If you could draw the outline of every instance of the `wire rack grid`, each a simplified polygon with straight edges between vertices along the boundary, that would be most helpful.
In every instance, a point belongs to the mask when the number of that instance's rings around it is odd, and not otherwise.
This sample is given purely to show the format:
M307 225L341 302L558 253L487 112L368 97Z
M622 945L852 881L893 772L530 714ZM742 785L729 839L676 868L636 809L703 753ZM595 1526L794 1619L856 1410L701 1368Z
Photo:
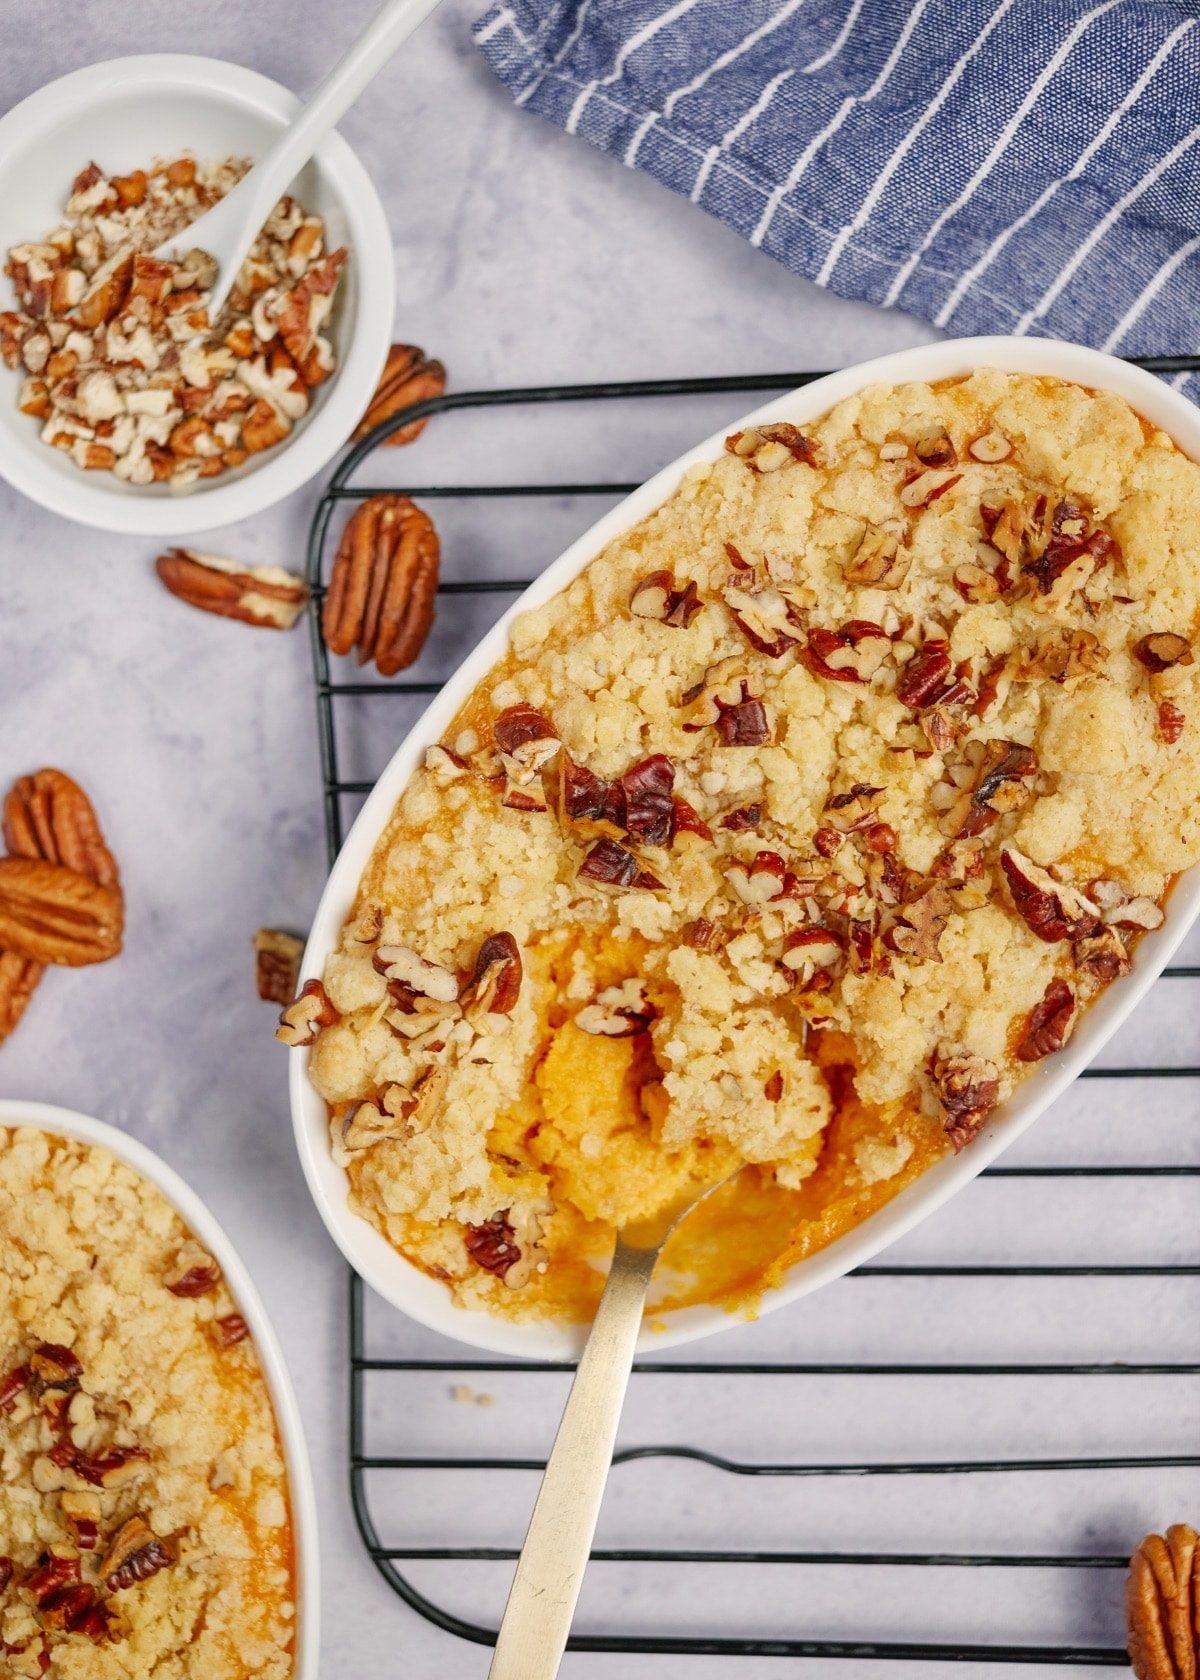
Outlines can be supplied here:
M1193 1182L1200 1173L1194 1114L1198 965L1168 968L1129 1032L1035 1131L1045 1144L1018 1148L891 1254L787 1312L723 1335L712 1359L671 1355L638 1361L571 1651L701 1657L827 1659L864 1676L887 1662L1107 1669L1125 1667L1119 1576L1139 1535L1200 1506L1200 1456L1192 1450L1200 1396ZM393 416L348 451L319 502L308 537L312 647L329 858L340 850L346 817L441 678L530 577L510 575L509 542L489 527L505 501L559 510L576 533L597 508L636 487L613 479L492 483L352 484L389 434L417 419L473 413L486 429L553 405L555 430L537 454L556 459L572 415L595 416L598 402L633 415L660 401L791 389L821 376L801 373L450 393ZM363 1544L388 1585L426 1620L465 1640L491 1645L570 1373L560 1365L469 1357L383 1306L352 1273L349 1282L350 1488ZM354 679L329 660L319 624L335 513L385 489L451 507L484 508L487 527L459 577L452 546L439 592L440 667L388 682ZM1200 357L1159 357L1140 364L1164 375L1200 369ZM494 458L487 429L472 434L471 460Z

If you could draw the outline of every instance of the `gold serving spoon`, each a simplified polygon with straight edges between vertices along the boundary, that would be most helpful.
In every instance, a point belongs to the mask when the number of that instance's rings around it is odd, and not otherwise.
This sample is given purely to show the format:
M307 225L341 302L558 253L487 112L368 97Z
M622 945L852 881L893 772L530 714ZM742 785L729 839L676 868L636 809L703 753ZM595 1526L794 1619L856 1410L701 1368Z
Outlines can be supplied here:
M612 1265L571 1389L531 1518L496 1643L488 1680L555 1680L563 1656L592 1543L651 1278L668 1237L702 1200L729 1182L736 1173L676 1203L647 1221L626 1226L618 1234Z

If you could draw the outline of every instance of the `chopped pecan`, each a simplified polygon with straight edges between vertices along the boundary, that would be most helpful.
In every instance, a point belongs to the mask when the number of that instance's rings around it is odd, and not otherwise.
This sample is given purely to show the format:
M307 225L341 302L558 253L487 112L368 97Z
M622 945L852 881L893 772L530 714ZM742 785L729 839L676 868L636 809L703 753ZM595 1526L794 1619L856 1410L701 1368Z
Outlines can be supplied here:
M330 313L332 296L338 284L341 267L347 259L347 249L339 248L309 270L299 282L278 300L275 315L279 333L287 350L300 372L305 384L311 386L321 383L332 370L332 360L322 357L318 332Z
M93 1491L66 1491L60 1494L60 1509L69 1526L75 1543L80 1551L95 1551L98 1543L98 1526L102 1511L101 1495Z
M726 450L744 460L755 472L768 472L776 470L792 460L812 466L816 464L816 446L791 423L777 422L754 428L748 428L730 435L725 440Z
M620 984L601 991L594 1002L581 1009L574 1018L575 1025L583 1031L592 1035L612 1037L627 1037L646 1030L653 1017L644 992L644 981L630 977Z
M940 825L944 832L957 839L973 838L988 831L1004 816L1018 809L1030 795L1037 770L1036 756L1031 748L1001 739L968 743L968 759L964 765L950 767L951 783L938 783L933 790L935 807L941 811ZM947 790L944 804L938 802L939 789Z
M914 453L928 468L947 468L957 466L958 456L955 447L944 425L938 424L927 429L917 440L914 446Z
M289 1046L296 1047L310 1044L321 1029L339 1022L342 1016L329 999L320 979L312 979L305 984L296 1000L281 1012L281 1022L275 1036Z
M1089 519L1081 506L1064 498L1056 504L1052 514L1049 540L1041 552L1021 566L1021 571L1035 579L1038 591L1044 598L1054 592L1056 599L1064 592L1056 588L1065 578L1072 588L1080 586L1114 554L1118 552L1116 542L1109 534L1098 527L1088 531Z
M1013 447L1009 439L1000 432L993 429L971 441L968 445L968 452L975 460L988 464L996 464L1006 459L1011 455Z
M290 629L299 621L309 597L308 586L301 577L274 566L247 567L234 560L178 546L159 556L154 565L158 576L169 592L197 609L259 627Z
M681 935L681 943L688 948L703 951L709 949L713 944L717 931L716 925L708 918L702 917L684 925Z
M364 500L344 527L331 573L322 613L322 633L331 651L342 656L356 647L360 666L373 658L381 675L391 677L414 662L420 654L433 623L440 564L440 545L432 520L407 497L387 494Z
M1158 729L1161 739L1167 744L1174 744L1181 738L1186 721L1186 714L1170 700L1163 700L1158 705Z
M1016 909L1032 932L1041 940L1051 943L1066 939L1076 940L1094 932L1102 918L1097 906L1074 887L1059 881L1015 848L1007 846L1001 849L1001 862Z
M249 1327L243 1316L237 1313L231 1313L215 1320L211 1327L211 1333L218 1346L223 1349L228 1349L248 1339L250 1334Z
M190 1244L176 1256L174 1264L165 1274L164 1281L168 1291L179 1298L190 1299L214 1292L221 1281L221 1271L217 1261L194 1244Z
M40 1559L37 1565L23 1583L25 1589L40 1608L52 1595L65 1586L80 1581L80 1562L78 1554L70 1549L59 1546L50 1548Z
M258 997L285 1007L295 997L304 947L304 940L282 930L259 929L254 936L253 946L255 954L256 984Z
M762 817L763 807L760 801L732 810L722 817L720 826L724 829L736 832L752 831L758 827Z
M886 791L885 787L856 783L850 789L830 797L822 813L822 826L843 834L851 834L876 825L879 802Z
M659 752L631 767L621 778L625 809L623 825L627 832L645 845L665 846L670 844L674 830L673 786L676 768L666 755Z
M652 874L640 868L635 857L611 839L602 836L589 851L578 872L580 878L600 884L624 889L661 890L664 884Z
M896 923L888 930L884 941L889 949L919 961L942 962L939 946L949 916L955 908L954 894L942 881L934 881L903 905Z
M831 680L860 683L869 683L891 652L891 637L875 622L863 620L851 620L835 631L817 627L810 628L803 661L815 675Z
M683 695L683 703L690 708L682 724L683 731L692 733L718 723L724 711L746 703L761 700L764 690L763 678L757 673L747 672L745 661L735 656L721 661L706 670L701 681Z
M947 493L961 480L962 474L940 468L930 468L910 478L900 491L899 499L904 506L915 509L927 506Z
M487 937L480 946L470 983L472 1000L467 1010L467 1018L471 1020L472 1012L510 1015L518 1000L523 977L523 967L518 946L511 932L500 932Z
M847 942L844 936L832 929L813 924L793 931L786 936L781 961L784 967L799 975L802 982L806 982L816 970L830 970L839 966L845 957Z
M755 649L772 659L779 658L798 643L799 637L795 632L799 629L792 604L770 578L743 562L722 588L721 595L739 628Z
M1100 984L1105 984L1129 972L1130 964L1125 945L1114 929L1103 926L1095 932L1073 941L1073 956L1076 970Z
M946 1045L935 1057L932 1069L933 1082L945 1114L946 1132L957 1154L975 1136L999 1098L999 1072L993 1063L963 1047Z
M998 599L1003 591L997 575L985 566L969 562L962 562L955 567L953 579L956 590L968 603L977 604Z
M445 967L429 961L406 946L379 946L373 956L373 967L390 981L398 981L413 992L442 1003L455 1003L459 994L459 984L457 975Z
M612 825L623 830L625 826L625 791L620 781L602 778L583 765L576 763L564 749L559 756L559 802L562 818L565 823L593 822Z
M948 643L931 639L906 665L896 687L896 698L913 711L935 702L948 682L951 670Z
M515 1240L515 1233L508 1217L511 1209L504 1209L479 1225L468 1225L466 1229L465 1244L468 1255L477 1265L503 1280L506 1274L522 1257Z
M0 948L38 962L74 967L108 960L120 952L123 927L123 902L119 888L98 883L72 869L39 858L17 857L0 858Z
M1075 998L1071 988L1063 979L1056 977L1048 983L1043 997L1028 1016L1015 1050L1017 1058L1026 1062L1036 1061L1062 1050L1069 1036L1074 1022Z
M889 590L899 588L911 567L911 553L901 550L901 535L897 530L867 525L857 551L844 570L846 582Z
M94 1608L96 1596L95 1589L85 1582L61 1587L40 1601L40 1621L47 1630L67 1632L78 1630L81 1622Z
M1134 654L1147 671L1157 674L1180 664L1187 666L1195 662L1191 645L1183 636L1170 632L1155 632L1143 637L1134 647Z
M765 708L760 700L751 699L722 710L716 722L717 735L724 746L758 746L767 744L770 740L770 728Z
M725 871L726 878L736 895L743 903L754 905L766 903L782 895L787 875L784 859L774 852L763 850L757 853L750 864L735 862Z
M10 1412L15 1408L18 1399L30 1388L32 1380L32 1372L28 1364L22 1364L9 1371L0 1383L0 1416Z
M1197 1580L1197 1557L1200 1540L1192 1527L1181 1524L1168 1528L1165 1538L1153 1533L1143 1538L1132 1556L1124 1594L1130 1663L1136 1680L1193 1680L1200 1651L1200 1635L1197 1631L1197 1611L1200 1606L1200 1584Z
M108 1590L115 1593L147 1579L175 1561L173 1546L156 1536L143 1516L135 1514L125 1521L112 1539L98 1569L99 1576Z
M440 361L427 359L421 349L403 344L392 344L384 367L370 404L351 437L355 442L379 425L412 407L443 395L447 372ZM386 446L402 446L415 441L427 423L427 419L417 419L390 432L381 440Z
M1096 636L1087 631L1064 629L1043 638L1034 649L1022 648L1009 665L1013 680L1020 681L1047 679L1060 684L1086 676L1102 674L1109 655Z
M678 588L673 574L665 569L651 573L636 584L630 599L630 610L633 616L662 622L672 627L688 629L693 619L702 609L704 604L699 597L697 586L693 580L685 580L682 588Z
M71 1390L77 1389L84 1367L72 1350L59 1344L42 1343L30 1355L29 1371L42 1388L59 1388Z

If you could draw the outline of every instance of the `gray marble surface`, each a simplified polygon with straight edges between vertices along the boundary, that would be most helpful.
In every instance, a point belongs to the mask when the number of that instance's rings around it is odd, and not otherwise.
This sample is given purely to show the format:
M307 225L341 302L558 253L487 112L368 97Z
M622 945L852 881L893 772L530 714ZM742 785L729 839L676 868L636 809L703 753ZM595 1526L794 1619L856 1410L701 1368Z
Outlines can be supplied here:
M40 510L0 484L0 782L50 762L88 786L122 865L128 901L127 949L117 963L87 972L52 972L0 1060L0 1092L74 1106L125 1128L164 1154L208 1199L249 1262L280 1331L303 1409L322 1508L324 1674L435 1680L484 1676L487 1654L420 1619L385 1588L357 1538L346 1488L346 1271L310 1206L290 1138L283 1052L252 989L250 939L258 925L306 926L326 867L307 637L257 633L188 611L155 584L152 543L89 532ZM468 28L482 0L446 0L398 60L386 68L342 125L383 193L396 243L397 335L445 359L456 387L825 367L932 337L924 323L836 300L796 280L687 204L510 106L472 48ZM1196 1385L1188 1378L1102 1380L946 1382L747 1379L641 1378L623 1429L626 1443L683 1439L744 1460L930 1458L1187 1451ZM1136 1471L1103 1478L1047 1476L760 1482L662 1461L618 1471L600 1529L602 1545L1119 1553L1149 1525L1178 1518L1184 1476L1197 1511L1195 1470ZM604 1564L586 1587L580 1625L632 1629L1117 1643L1118 1575L894 1571L865 1585L849 1570L727 1564L675 1572ZM810 1303L711 1344L714 1358L1189 1360L1193 1286L1163 1279L1074 1280L1050 1287L850 1279ZM169 4L162 0L0 0L0 109L79 64L136 51L187 50L240 61L304 93L371 13L371 0ZM1186 1181L1024 1181L982 1182L904 1245L904 1259L1162 1262L1194 1257ZM638 478L740 406L733 400L660 412L602 409L566 422L448 423L381 470L414 482L520 471ZM398 1453L544 1453L562 1385L512 1375L469 1380L495 1403L470 1404L440 1375L369 1388L371 1447ZM1196 1160L1198 1146L1176 1083L1139 1085L1135 1129L1119 1086L1080 1086L1021 1150L1025 1162ZM402 1544L518 1544L535 1479L457 1473L376 1480L372 1494L382 1532ZM566 504L444 512L449 575L529 575L594 511ZM570 1680L679 1680L897 1672L867 1663L576 1655L563 1668ZM1196 994L1176 980L1109 1051L1112 1062L1188 1061ZM298 564L316 485L269 513L207 539L208 546L254 561ZM414 1566L421 1587L467 1617L498 1616L510 1565ZM344 721L346 770L367 776L381 766L407 715L363 709ZM415 1354L439 1352L434 1340L376 1303L369 1315L373 1348ZM445 612L425 665L444 672L483 623Z

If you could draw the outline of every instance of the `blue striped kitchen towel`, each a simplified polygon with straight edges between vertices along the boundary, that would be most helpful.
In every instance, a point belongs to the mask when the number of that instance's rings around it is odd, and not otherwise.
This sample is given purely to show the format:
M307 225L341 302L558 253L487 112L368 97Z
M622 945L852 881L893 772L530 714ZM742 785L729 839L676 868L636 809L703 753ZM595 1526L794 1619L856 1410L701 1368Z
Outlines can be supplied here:
M1060 337L1125 354L1191 352L1200 337L1200 0L661 0L499 0L474 27L477 44L517 102L688 197L794 271L842 295L915 313L955 335L997 331Z

